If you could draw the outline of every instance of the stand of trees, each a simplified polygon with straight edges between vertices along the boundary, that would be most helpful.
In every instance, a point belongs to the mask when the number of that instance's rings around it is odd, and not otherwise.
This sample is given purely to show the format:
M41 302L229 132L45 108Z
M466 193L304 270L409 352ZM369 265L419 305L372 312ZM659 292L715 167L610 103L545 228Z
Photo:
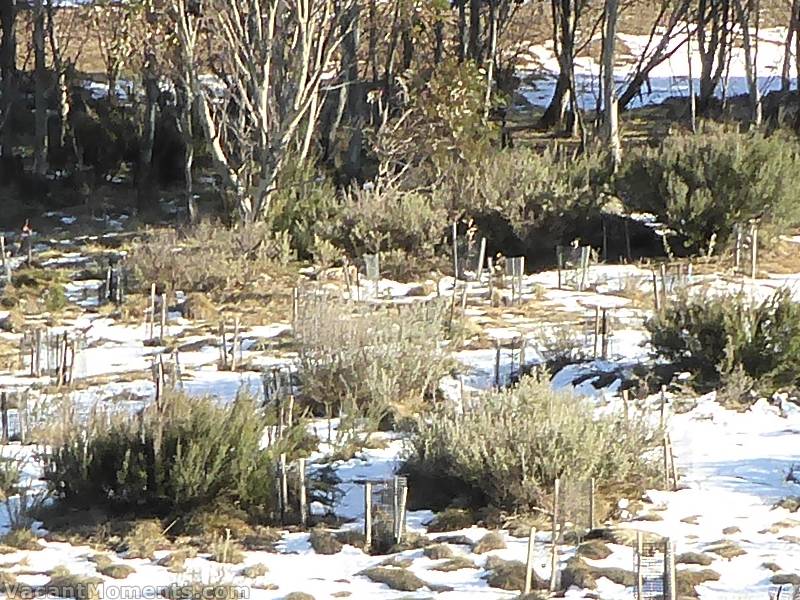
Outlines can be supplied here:
M548 7L511 0L463 0L430 2L359 0L97 0L87 5L65 7L48 0L0 0L0 170L4 184L23 182L41 198L51 193L54 179L68 180L69 189L88 202L93 186L116 173L123 162L131 167L139 208L155 203L161 183L180 182L189 215L195 216L193 174L197 157L214 170L224 208L245 223L270 219L287 170L308 173L297 165L323 166L340 186L372 179L421 183L408 173L423 166L430 172L440 140L428 139L435 151L420 147L415 129L444 138L459 128L457 121L471 122L463 128L493 136L492 124L514 93L516 58L534 32L548 31L559 63L555 91L537 126L580 138L582 148L595 136L609 144L615 165L622 159L616 110L624 111L641 92L654 68L692 43L700 58L699 85L693 98L700 115L713 109L716 91L724 83L734 44L743 49L747 68L751 124L759 126L762 116L756 61L762 16L761 0L610 0L600 4L582 0L552 0ZM623 85L615 84L614 66L618 51L617 31L633 13L654 15L637 18L636 27L649 31L648 41ZM593 123L578 105L574 66L577 56L594 52L602 65L601 90ZM798 59L800 0L783 7L787 29L781 86L790 90L792 62ZM109 91L98 99L86 85L88 64L103 75ZM461 131L451 141L467 146L448 149L450 156L476 151ZM441 114L433 114L425 103L448 90L453 89L451 101L434 104ZM469 88L469 100L457 108L459 92ZM596 51L591 42L599 37L602 42Z

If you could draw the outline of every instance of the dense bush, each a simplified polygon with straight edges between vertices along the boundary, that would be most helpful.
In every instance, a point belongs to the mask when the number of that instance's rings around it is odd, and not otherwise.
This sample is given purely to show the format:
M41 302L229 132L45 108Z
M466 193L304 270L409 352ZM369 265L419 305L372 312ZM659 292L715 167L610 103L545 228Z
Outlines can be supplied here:
M304 394L319 412L357 414L379 421L392 411L403 413L402 406L417 405L447 371L451 363L445 344L449 304L442 301L388 308L380 307L368 309L364 312L354 313L351 306L335 299L320 299L305 302L298 324L299 358L298 373Z
M474 410L466 410L447 404L419 419L418 428L412 439L412 454L406 467L412 479L419 476L441 480L457 480L480 492L485 502L508 509L526 509L540 504L557 477L584 480L595 476L601 484L622 482L643 486L653 474L652 464L643 456L652 443L651 433L642 421L627 419L620 415L596 415L590 403L568 393L554 391L545 377L525 377L515 389L487 394Z
M85 430L78 424L64 428L63 437L46 457L45 477L55 496L78 506L98 506L128 510L143 510L153 514L173 514L214 506L236 506L252 516L267 518L275 509L275 466L280 452L296 453L303 435L302 428L297 427L287 436L266 449L262 441L268 417L252 398L242 394L230 405L220 405L210 398L190 398L176 392L165 393L162 403L147 406L139 416L119 415L107 419L103 416L96 416Z
M667 137L659 147L633 151L627 156L618 179L619 190L630 210L651 212L677 233L680 242L691 251L706 251L714 238L719 243L725 243L731 235L734 225L763 214L764 222L777 228L800 222L800 204L796 202L795 191L800 183L800 146L795 139L779 133L768 136L760 132L742 134L729 129L706 127L699 135L677 134Z
M148 292L151 283L163 284L168 290L181 290L185 292L219 292L234 286L241 288L258 282L264 273L274 269L276 264L288 262L290 251L290 238L285 234L276 234L264 223L245 225L232 229L213 223L206 222L182 232L171 229L157 230L133 245L126 259L134 284L143 292Z
M781 290L759 303L742 295L681 295L647 324L651 337L651 344L658 355L675 363L677 367L695 374L698 383L715 384L740 372L761 382L762 386L781 387L796 387L800 381L800 305L792 301L789 290Z

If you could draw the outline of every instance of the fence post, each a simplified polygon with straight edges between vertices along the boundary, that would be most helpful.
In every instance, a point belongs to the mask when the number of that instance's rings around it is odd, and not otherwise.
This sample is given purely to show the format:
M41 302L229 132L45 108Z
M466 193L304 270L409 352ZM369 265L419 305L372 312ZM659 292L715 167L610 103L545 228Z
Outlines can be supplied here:
M557 271L558 275L558 289L561 290L562 288L562 277L563 259L563 255L561 246L556 246Z
M751 226L751 278L754 279L756 278L757 270L757 256L758 244L757 240L758 234L758 224L754 221Z
M607 359L608 355L608 326L607 309L603 308L602 311L602 341L601 354L603 360Z
M232 344L231 357L231 371L236 371L237 359L237 346L240 345L239 335L240 335L239 329L240 327L239 317L235 316L234 333Z
M452 224L452 239L453 253L454 275L454 281L457 282L459 278L458 261L457 238L457 222L454 220ZM455 291L455 282L454 284L454 293Z
M666 410L666 395L665 397L666 385L661 385L660 398L661 402L660 407L660 428L663 430L665 426Z
M654 300L654 309L656 314L660 313L660 305L658 285L658 281L657 276L654 269L652 272L652 277Z
M8 411L7 394L4 390L4 392L0 393L0 411L2 419L2 443L7 444L9 439L8 424Z
M495 343L495 347L496 353L494 374L495 376L495 386L498 390L500 387L500 371L501 351L501 347L500 340L496 338Z
M593 530L595 526L595 495L596 481L594 477L591 477L589 485L589 530Z
M0 235L0 253L2 256L2 266L7 283L11 284L11 271L9 265L7 261L5 243L5 239L4 235Z
M558 554L557 550L558 532L558 513L560 490L560 479L556 478L554 482L552 524L551 557L551 571L549 585L549 591L554 592L557 584L558 570Z
M150 293L150 319L149 338L150 340L154 339L155 317L155 308L156 288L156 284L152 282Z
M397 540L397 544L401 543L405 533L405 524L408 490L407 483L400 488L399 512L398 517Z
M160 329L160 343L163 344L164 339L167 316L166 293L161 293L161 306Z
M594 325L594 333L593 354L593 358L597 360L598 354L599 345L600 323L600 310L598 305L595 306Z
M372 483L369 481L365 481L365 524L364 529L365 543L365 547L369 550L372 544Z
M307 513L306 482L306 458L299 458L298 461L299 483L299 500L300 522L302 527L305 528L307 524Z
M643 600L643 592L644 585L642 569L642 563L643 541L641 531L636 530L636 600Z
M527 549L526 572L523 593L526 594L530 593L532 585L533 565L536 528L532 526L530 529Z
M280 484L280 495L281 499L280 503L282 520L285 520L288 506L288 483L286 463L287 458L285 453L282 453L279 458Z
M676 600L677 596L675 557L676 550L675 545L669 538L665 542L665 566L667 573L667 582L668 594L667 598L670 600Z
M667 300L667 296L666 273L666 265L661 263L660 268L661 290L661 307L666 310Z
M477 282L480 284L482 278L482 274L484 265L486 250L486 239L484 236L481 240L480 252L479 253L478 267L476 277Z

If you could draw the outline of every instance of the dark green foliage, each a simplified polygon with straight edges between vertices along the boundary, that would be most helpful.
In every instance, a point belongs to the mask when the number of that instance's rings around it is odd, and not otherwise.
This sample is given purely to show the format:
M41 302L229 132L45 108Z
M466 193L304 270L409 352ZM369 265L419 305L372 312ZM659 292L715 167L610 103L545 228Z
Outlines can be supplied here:
M650 430L642 423L615 414L596 417L593 405L568 393L553 391L547 378L524 377L515 389L485 395L478 410L467 411L445 404L418 419L418 427L412 438L412 454L406 466L413 490L417 477L452 478L479 491L474 497L483 497L485 503L511 510L540 506L556 478L567 476L579 480L595 477L602 481L624 482L640 488L654 475L653 465L642 456L653 442Z
M779 228L797 223L800 218L800 205L796 200L796 191L800 182L800 146L794 138L778 133L768 136L759 132L742 134L734 130L717 127L706 127L699 135L679 134L667 137L659 147L632 151L625 160L618 181L618 188L630 210L651 212L676 232L683 245L692 252L707 251L713 240L722 245L729 239L735 223L742 223L763 213L765 223Z
M794 387L800 378L800 305L793 302L789 290L781 290L761 302L752 301L741 295L714 296L709 294L694 296L681 295L660 314L648 322L647 327L651 334L651 344L658 355L671 361L679 368L691 372L699 383L712 385L722 381L733 380L739 370L745 375L771 388Z
M275 508L275 464L279 453L287 452L291 458L304 433L299 425L283 440L266 450L262 448L262 437L267 422L265 413L249 396L241 395L230 405L220 405L210 398L190 398L176 392L167 392L159 405L149 405L138 418L123 416L112 418L108 424L101 416L90 424L84 438L81 427L65 427L65 438L55 445L46 465L46 477L52 491L65 501L84 506L106 506L160 513L183 513L213 505L234 505L254 516L268 516Z

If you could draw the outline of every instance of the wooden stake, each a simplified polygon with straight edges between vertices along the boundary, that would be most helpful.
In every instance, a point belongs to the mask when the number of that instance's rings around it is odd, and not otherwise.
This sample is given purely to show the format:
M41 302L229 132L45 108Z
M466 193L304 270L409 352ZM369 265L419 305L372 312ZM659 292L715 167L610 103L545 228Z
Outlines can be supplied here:
M11 273L7 259L6 254L5 239L4 235L0 235L0 254L2 257L2 266L3 270L7 283L11 284Z
M600 311L599 306L595 306L594 327L594 335L593 354L593 358L597 359L598 355L599 345L600 323Z
M667 296L666 273L666 265L661 263L660 268L661 290L661 307L666 310L667 300Z
M643 600L644 585L642 567L643 540L641 531L636 530L636 596L637 600Z
M459 278L458 267L458 261L457 238L457 222L453 220L452 227L452 239L453 253L454 275L455 282L457 282ZM454 285L454 292L455 290L455 283Z
M660 308L661 308L660 304L657 275L654 269L652 272L653 291L654 297L654 307L656 314L660 313Z
M757 273L757 259L758 243L757 239L758 235L758 227L757 223L752 223L751 228L751 278L755 280Z
M558 278L558 289L561 290L562 288L562 279L563 257L563 252L561 246L557 246L556 249L557 266Z
M398 544L402 543L405 532L406 511L408 491L407 485L405 485L400 488L399 512L398 517L397 542Z
M365 484L365 526L364 530L365 544L367 551L371 548L372 544L372 483L368 481Z
M228 364L227 341L226 332L226 328L224 320L220 322L221 353L221 370L227 370Z
M299 311L299 291L297 287L294 286L292 296L292 319L293 329L296 333L297 328Z
M167 316L167 310L166 293L162 293L160 298L161 300L161 307L160 330L160 343L163 344L165 336L165 331Z
M232 344L231 359L231 371L236 371L237 359L237 349L240 343L239 336L239 327L240 325L238 316L236 316L234 326L234 335Z
M667 438L665 433L662 441L663 455L663 476L664 488L665 490L670 489L670 477L669 454L669 450Z
M664 429L665 425L666 411L666 396L665 394L666 390L666 386L662 384L660 394L660 429Z
M482 278L482 274L484 266L485 257L486 249L486 239L485 237L481 239L481 244L479 254L478 267L476 276L476 280L480 283Z
M307 524L307 513L306 482L306 458L299 458L298 461L299 483L299 502L300 520L301 526L305 528Z
M500 340L495 340L496 355L495 366L495 373L494 371L495 379L495 386L498 390L500 387L500 372L501 350Z
M154 339L155 317L155 308L156 288L156 284L152 282L151 286L150 301L150 321L149 338L150 340Z
M527 551L525 583L524 585L523 594L527 594L530 593L532 587L533 567L536 527L531 527L530 530Z
M549 585L549 591L553 593L556 589L558 572L558 554L557 550L558 532L558 521L560 489L560 479L556 478L554 482L552 524L551 557L551 571Z
M282 453L279 458L279 462L281 494L281 501L280 503L282 515L282 519L285 519L287 510L288 496L288 481L286 465L287 463L287 458L285 453Z
M591 477L589 485L589 514L588 518L589 522L589 530L593 530L595 527L595 495L596 481L594 477Z
M676 549L675 544L668 539L666 542L667 545L666 550L666 561L668 581L668 594L669 600L676 600L677 594L675 560Z
M602 321L601 323L602 327L601 331L602 337L602 348L601 346L602 357L604 360L608 358L608 341L609 326L607 314L607 309L602 309Z
M8 444L9 437L8 424L8 409L7 394L4 390L4 392L0 393L0 415L2 419L2 444Z

